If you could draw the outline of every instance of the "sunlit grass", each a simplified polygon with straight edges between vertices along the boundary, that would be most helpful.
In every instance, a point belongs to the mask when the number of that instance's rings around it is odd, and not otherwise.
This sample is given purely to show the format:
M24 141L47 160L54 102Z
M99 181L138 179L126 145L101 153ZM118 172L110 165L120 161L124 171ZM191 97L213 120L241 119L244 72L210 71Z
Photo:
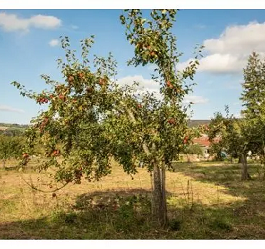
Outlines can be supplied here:
M0 220L0 238L46 238L51 239L58 238L99 239L110 238L114 239L145 238L189 239L200 238L208 239L215 238L265 238L265 215L264 208L265 198L263 194L264 182L257 178L258 165L251 165L250 170L251 174L255 176L253 181L245 182L240 181L240 166L235 164L213 162L193 163L175 163L174 172L167 172L167 190L170 224L170 229L158 228L151 220L149 205L142 204L151 196L150 192L152 188L150 174L144 169L139 168L138 173L133 176L127 175L117 164L113 164L112 174L105 177L99 182L88 182L84 181L80 184L70 184L57 192L55 197L51 192L45 193L31 189L25 182L31 183L41 190L49 191L61 185L52 181L47 174L40 174L34 171L34 162L31 163L31 169L21 172L17 170L15 161L9 161L7 170L0 169L0 209L1 213ZM118 208L113 209L112 204L121 196L124 200ZM129 198L143 194L143 199L135 200ZM91 206L91 199L95 206Z

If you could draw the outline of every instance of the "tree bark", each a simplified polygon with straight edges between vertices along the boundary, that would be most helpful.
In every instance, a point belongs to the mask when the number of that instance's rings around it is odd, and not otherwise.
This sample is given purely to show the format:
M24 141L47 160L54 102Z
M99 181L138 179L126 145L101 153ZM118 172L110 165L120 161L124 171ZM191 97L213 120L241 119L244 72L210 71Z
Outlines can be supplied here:
M162 168L159 167L158 162L154 160L153 165L153 175L152 173L153 181L152 188L153 188L152 209L153 218L162 226L166 226L168 221L167 216L166 192L165 189L166 180L165 173L165 165L163 162ZM132 111L123 103L122 102L123 105L126 109L129 116L133 123L136 123L136 120ZM143 143L142 147L147 156L151 154L151 153L146 143ZM154 143L152 146L152 150L156 150Z
M164 162L161 169L161 182L162 198L162 205L163 221L163 225L167 225L168 221L167 216L167 211L166 194L166 170Z
M241 180L250 180L251 178L248 172L247 158L245 154L243 154L241 155L242 171L241 176Z
M154 164L153 175L153 195L152 208L152 212L154 219L158 221L161 226L166 226L167 224L167 208L166 201L165 180L165 165L164 167L163 165L161 169L158 164Z

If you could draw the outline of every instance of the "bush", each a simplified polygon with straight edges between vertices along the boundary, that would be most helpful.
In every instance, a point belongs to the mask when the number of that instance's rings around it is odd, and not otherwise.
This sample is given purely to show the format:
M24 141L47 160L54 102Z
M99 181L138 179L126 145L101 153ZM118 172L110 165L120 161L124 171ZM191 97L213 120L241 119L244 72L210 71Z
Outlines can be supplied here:
M23 148L23 139L21 139L21 137L12 136L0 135L0 159L4 160L3 161L3 167L5 168L5 161L11 158L17 158L20 156L21 156Z
M197 144L193 144L189 146L188 147L186 151L187 154L190 154L203 155L203 152L201 146Z

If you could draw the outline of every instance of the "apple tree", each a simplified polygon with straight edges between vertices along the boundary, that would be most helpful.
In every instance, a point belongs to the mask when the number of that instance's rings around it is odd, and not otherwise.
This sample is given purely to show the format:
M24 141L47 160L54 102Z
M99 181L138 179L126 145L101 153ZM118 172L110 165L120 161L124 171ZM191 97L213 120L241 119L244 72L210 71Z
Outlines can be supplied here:
M258 150L258 144L254 142L257 138L256 133L254 133L250 124L248 120L244 119L239 119L232 116L234 115L229 115L228 107L225 108L227 113L225 118L221 113L216 113L214 117L209 125L208 136L209 134L209 139L212 143L211 147L218 153L220 153L223 151L230 155L233 158L238 158L240 163L242 164L241 180L247 180L251 179L251 178L248 172L247 155L249 151L255 154Z
M69 38L62 38L62 47L65 51L66 60L59 59L58 64L62 72L63 82L54 81L47 75L41 76L50 87L50 90L45 90L40 93L36 93L26 90L24 86L17 82L12 82L20 91L22 95L31 98L41 105L47 105L47 110L41 112L32 122L31 126L27 131L27 154L34 153L35 144L41 142L45 148L45 157L40 165L40 170L45 170L51 167L55 169L55 179L64 183L73 182L78 184L83 180L98 180L103 176L111 173L111 158L119 163L128 174L136 174L140 161L152 175L153 183L153 189L152 210L154 219L162 225L167 223L166 193L165 189L166 179L165 171L172 167L171 161L178 158L179 154L189 143L191 139L187 125L188 117L186 111L188 107L182 104L184 96L190 91L191 83L186 83L187 79L193 79L198 63L197 56L183 71L177 71L176 67L180 56L176 48L176 38L170 31L175 20L176 10L153 10L150 14L150 20L143 18L141 10L128 10L120 17L122 24L126 25L126 35L131 44L135 46L135 56L128 63L133 66L152 64L158 66L152 78L160 83L160 95L150 92L138 92L137 84L120 86L115 79L116 71L116 63L110 54L107 58L95 56L92 63L90 59L89 51L94 41L93 37L81 41L81 60L78 59L76 53L70 49Z

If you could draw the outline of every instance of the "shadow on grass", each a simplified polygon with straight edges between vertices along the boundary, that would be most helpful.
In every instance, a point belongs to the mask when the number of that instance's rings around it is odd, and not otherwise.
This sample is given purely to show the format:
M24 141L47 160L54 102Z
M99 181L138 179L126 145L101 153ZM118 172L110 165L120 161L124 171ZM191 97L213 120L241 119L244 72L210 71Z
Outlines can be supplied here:
M249 164L249 172L252 177L252 180L245 181L241 181L241 171L240 164L218 163L213 162L209 162L202 165L194 163L176 163L174 166L174 172L179 172L191 177L195 180L198 181L211 183L225 187L227 193L236 196L244 197L250 200L263 201L265 202L265 197L264 192L265 182L261 178L261 169L259 165L255 164Z
M4 171L2 172L6 171L8 172L9 171L15 171L19 169L19 165L15 165L17 166L8 166L4 168L3 166L0 170L0 171Z
M98 239L195 239L265 239L264 219L260 224L255 223L251 224L236 224L238 218L233 211L232 207L222 208L221 209L208 207L201 205L195 205L192 209L188 208L180 208L168 210L171 214L168 229L161 228L151 221L151 216L145 205L139 200L133 205L129 203L131 199L124 198L127 200L116 209L108 208L89 207L81 210L74 209L70 209L66 211L54 211L49 216L37 219L26 220L2 224L0 224L0 238L3 239ZM138 205L142 206L138 210L134 207Z
M241 164L233 164L216 162L203 163L205 164L194 163L184 164L176 163L174 167L174 171L192 177L195 181L206 182L225 187L226 188L219 191L237 197L244 197L246 200L242 202L236 202L232 204L216 207L216 210L220 213L229 216L228 213L232 215L230 218L236 226L238 230L245 231L247 237L248 238L247 234L252 234L250 238L256 238L260 233L264 234L265 212L265 182L261 177L261 170L260 165L254 164L249 164L249 172L252 177L252 180L246 181L241 181ZM245 228L249 228L249 232L245 229ZM265 238L263 234L261 238ZM256 236L253 231L257 234Z
M246 197L248 201L242 202L236 202L232 204L216 206L212 206L195 203L192 207L183 205L183 207L169 206L169 227L162 228L152 221L151 211L150 192L142 189L134 189L114 191L99 191L83 194L76 198L74 205L68 207L51 210L50 215L39 219L32 219L0 224L0 239L265 239L265 211L264 182L258 180L256 176L253 181L244 182L240 181L240 169L238 165L219 165L200 166L195 164L183 165L176 165L176 171L181 172L192 177L196 180L204 182L209 182L225 186L228 193L234 195ZM250 169L250 174L254 175L256 165Z
M0 239L145 239L168 238L167 230L160 228L152 220L151 213L150 192L142 189L131 189L127 191L99 191L78 196L74 205L65 209L61 209L53 210L49 216L38 219L26 220L2 224L0 224Z

